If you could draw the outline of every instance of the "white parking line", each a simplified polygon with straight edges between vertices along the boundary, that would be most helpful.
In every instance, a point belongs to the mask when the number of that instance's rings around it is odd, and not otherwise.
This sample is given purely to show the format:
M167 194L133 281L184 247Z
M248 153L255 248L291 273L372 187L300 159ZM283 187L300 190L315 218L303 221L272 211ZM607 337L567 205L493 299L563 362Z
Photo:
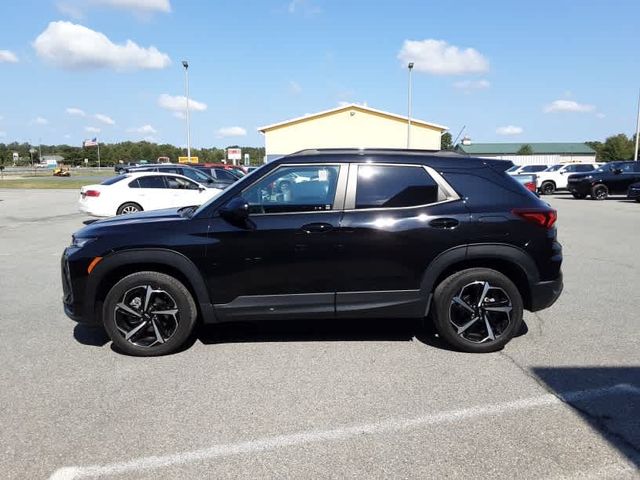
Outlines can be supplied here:
M405 430L423 426L444 423L453 423L468 419L486 416L493 416L515 411L560 404L618 394L640 394L640 388L626 384L620 384L610 387L572 392L558 395L547 394L499 404L479 406L409 418L394 418L374 423L356 425L327 430L317 430L269 437L237 443L223 444L193 451L157 456L142 457L124 462L101 465L63 467L57 470L50 476L50 480L68 480L122 474L165 467L242 454L255 453L304 444L343 440L365 434L378 434Z

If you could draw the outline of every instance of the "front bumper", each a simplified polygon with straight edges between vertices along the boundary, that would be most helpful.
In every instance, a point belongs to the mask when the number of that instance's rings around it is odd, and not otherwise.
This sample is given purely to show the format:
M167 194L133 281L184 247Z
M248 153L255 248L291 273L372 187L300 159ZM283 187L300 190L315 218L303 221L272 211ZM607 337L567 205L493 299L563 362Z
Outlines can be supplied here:
M631 188L628 190L627 197L627 198L632 199L636 199L634 200L640 199L640 188Z
M533 312L545 309L554 304L562 292L563 288L563 276L560 272L558 276L555 280L538 282L532 285L530 290L531 296L530 308L529 310Z

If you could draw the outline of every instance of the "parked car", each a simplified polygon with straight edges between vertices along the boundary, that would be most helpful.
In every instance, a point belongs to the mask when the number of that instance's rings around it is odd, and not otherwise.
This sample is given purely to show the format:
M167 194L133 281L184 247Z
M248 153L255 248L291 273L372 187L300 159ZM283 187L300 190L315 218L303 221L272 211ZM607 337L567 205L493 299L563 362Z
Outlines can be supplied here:
M636 202L640 202L640 182L636 183L634 183L630 185L627 193L627 198L635 200Z
M114 165L114 171L119 174L124 172L127 168L134 167L138 165L138 163L134 162L126 162L124 163L119 163Z
M206 202L220 193L221 189L206 187L180 175L150 172L126 173L106 180L98 185L88 185L81 188L78 204L81 212L94 216L103 217L134 213L144 211L198 205Z
M554 165L541 172L537 173L537 187L541 194L552 194L558 190L566 190L568 178L571 174L590 172L598 168L597 163L563 163Z
M139 166L128 168L124 171L131 173L148 172L175 173L174 174L182 175L207 187L212 188L223 189L229 186L229 183L224 181L219 181L206 173L198 169L188 165L176 164L151 164L147 165Z
M534 193L538 192L537 191L536 176L535 174L517 174L512 176L516 181L524 186L528 190Z
M230 169L226 169L219 167L207 167L200 165L196 165L192 166L210 176L220 183L224 183L228 186L238 180L241 176L235 171Z
M199 315L203 323L277 319L430 318L442 338L457 349L469 352L490 352L500 349L522 329L523 309L536 312L553 304L562 291L562 251L555 232L556 211L504 172L504 161L400 150L308 150L277 159L245 177L200 207L140 213L91 223L75 233L62 257L63 301L66 314L75 321L103 325L118 350L129 354L146 356L173 353L188 340ZM313 179L292 184L288 197L274 189L278 181L293 174Z
M568 181L568 189L576 199L583 199L590 195L592 199L599 200L604 200L611 194L626 194L630 185L640 181L640 163L632 161L616 161L610 162L595 170L587 173L570 175Z
M507 173L511 175L522 174L527 174L541 172L547 169L550 165L514 165L508 169Z
M236 174L241 177L248 173L247 167L239 165L228 164L224 163L216 163L206 162L202 165L206 167L221 168L233 171Z

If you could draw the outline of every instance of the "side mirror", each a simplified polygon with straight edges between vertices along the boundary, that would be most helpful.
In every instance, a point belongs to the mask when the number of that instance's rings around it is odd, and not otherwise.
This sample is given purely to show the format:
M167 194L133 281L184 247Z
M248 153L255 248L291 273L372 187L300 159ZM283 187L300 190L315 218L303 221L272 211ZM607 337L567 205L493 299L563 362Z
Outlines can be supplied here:
M622 169L618 168L615 168L613 171L613 173L617 175L617 174L621 174L622 173Z
M248 219L249 215L249 204L244 198L239 196L234 198L231 200L219 210L220 216L233 225L244 225Z
M199 191L202 192L206 190L206 188L205 187L200 185L198 188Z

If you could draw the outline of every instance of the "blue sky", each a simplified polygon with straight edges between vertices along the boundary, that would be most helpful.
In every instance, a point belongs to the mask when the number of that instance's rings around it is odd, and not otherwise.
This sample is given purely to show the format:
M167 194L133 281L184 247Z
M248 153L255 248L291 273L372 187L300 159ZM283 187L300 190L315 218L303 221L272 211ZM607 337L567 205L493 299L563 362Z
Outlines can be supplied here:
M585 141L634 130L640 74L639 1L463 1L451 2L416 0L375 1L349 0L23 0L1 2L0 13L4 25L0 32L0 142L19 141L80 144L82 139L97 136L104 142L144 139L181 145L186 144L183 112L184 78L180 60L189 59L192 106L192 142L195 146L264 145L257 127L337 106L341 102L356 102L400 114L406 114L407 59L415 60L413 116L449 127L454 137L464 124L475 142Z

